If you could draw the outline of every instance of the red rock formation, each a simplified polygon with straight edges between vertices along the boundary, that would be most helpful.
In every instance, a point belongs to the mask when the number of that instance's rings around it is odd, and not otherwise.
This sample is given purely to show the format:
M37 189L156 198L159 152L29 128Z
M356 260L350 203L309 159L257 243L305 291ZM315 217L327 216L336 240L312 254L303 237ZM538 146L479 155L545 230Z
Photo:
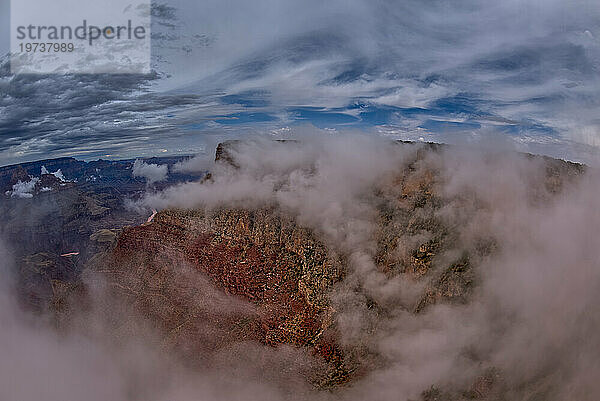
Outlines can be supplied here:
M108 278L114 289L134 303L139 311L163 331L165 344L187 350L199 355L240 341L251 340L274 346L285 344L309 348L329 364L328 372L320 372L318 380L324 385L331 381L339 383L349 379L342 355L334 340L331 309L328 305L327 293L343 274L340 263L310 231L270 211L224 210L209 216L197 211L169 211L159 212L151 223L124 229L111 252L108 265L99 268Z

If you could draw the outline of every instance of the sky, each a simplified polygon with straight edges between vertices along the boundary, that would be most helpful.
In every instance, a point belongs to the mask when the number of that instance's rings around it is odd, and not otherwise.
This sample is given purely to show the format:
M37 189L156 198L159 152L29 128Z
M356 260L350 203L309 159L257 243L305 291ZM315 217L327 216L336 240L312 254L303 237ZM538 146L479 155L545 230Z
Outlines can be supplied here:
M356 130L408 140L454 143L485 141L500 146L593 164L600 160L599 78L600 42L600 3L594 0L423 1L359 0L306 1L172 0L153 3L152 42L153 75L79 75L11 76L6 55L0 65L0 165L64 156L82 159L121 158L212 152L209 145L219 140L259 132L284 137L303 125L339 132ZM0 11L4 22L0 34L0 53L8 53L8 0L0 0Z

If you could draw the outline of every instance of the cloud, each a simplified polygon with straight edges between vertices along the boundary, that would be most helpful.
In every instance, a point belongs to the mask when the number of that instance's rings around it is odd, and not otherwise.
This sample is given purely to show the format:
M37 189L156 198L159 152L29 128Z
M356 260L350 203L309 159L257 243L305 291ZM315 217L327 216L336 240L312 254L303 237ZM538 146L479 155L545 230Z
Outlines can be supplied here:
M204 354L206 363L192 369L173 353L161 351L160 336L127 305L108 295L100 279L88 271L83 279L91 289L91 309L71 317L69 326L60 331L19 308L11 294L11 281L3 279L0 294L0 319L6 329L0 333L0 348L5 356L0 363L0 398L61 400L78 398L110 400L137 399L277 400L314 399L324 400L417 399L428 389L450 399L451 394L488 394L488 399L526 399L537 397L553 401L570 399L597 400L595 379L600 371L598 348L600 275L595 237L600 227L597 200L600 195L600 176L591 168L581 177L576 166L478 146L447 147L431 153L425 145L400 145L388 139L371 135L302 131L282 143L263 136L228 144L227 155L237 167L219 161L210 166L212 178L204 183L187 183L145 196L142 206L218 209L224 207L257 208L269 207L295 218L299 224L312 229L327 246L344 256L347 275L330 293L342 346L360 360L364 369L350 385L331 392L319 392L307 386L302 373L312 361L306 350L246 343ZM442 277L450 263L466 251L474 268L472 291L463 302L438 301L415 313L423 292ZM385 253L401 266L414 250L443 232L449 236L426 276L419 278L397 270L383 270L378 256L382 213L386 211L392 240ZM213 288L197 271L178 265L186 284L208 297L209 304L219 310L253 307ZM411 191L424 185L434 198L423 206L408 207ZM2 247L2 275L15 271L9 253Z
M168 166L166 165L149 164L137 158L133 165L132 173L134 177L141 177L146 179L148 185L158 182L166 180L168 173Z
M54 175L54 176L62 182L68 182L61 170L62 169L59 169L56 171L52 173L51 173L47 170L45 166L42 166L41 169L41 175L48 174Z
M449 5L445 2L384 1L370 2L357 1L317 4L299 11L293 3L283 3L275 8L270 1L253 2L252 6L235 1L219 4L178 2L178 8L189 16L202 15L214 22L227 21L228 30L217 33L215 43L183 62L203 66L201 70L191 68L173 79L173 83L183 80L182 93L198 88L237 94L260 92L272 109L295 105L323 107L330 110L360 103L407 107L417 106L432 114L452 119L458 115L469 118L485 116L514 121L505 128L517 136L530 134L534 138L542 127L559 139L576 141L564 124L583 124L585 120L572 114L587 110L586 124L594 120L593 111L597 106L598 73L595 66L600 58L599 42L589 35L597 24L600 8L597 4L584 0L571 3L556 1L545 2L543 7L533 1L510 1L496 4L464 0ZM252 28L247 27L248 19L252 20Z
M0 320L4 329L0 332L0 351L4 357L0 361L0 400L34 400L42 398L51 401L77 400L104 401L144 400L155 401L166 400L182 401L194 399L216 400L280 400L290 391L295 394L292 399L304 399L313 393L317 400L321 397L300 380L300 373L309 357L304 351L288 347L275 348L253 343L245 343L204 356L205 365L192 368L174 354L165 350L153 327L127 305L111 295L101 278L88 271L84 280L90 291L86 310L76 308L70 311L67 325L63 326L50 315L34 315L21 306L15 292L15 267L13 256L0 241ZM211 294L204 299L213 307L223 310L238 308L250 309L252 305L242 304L237 298L218 292L199 272L189 269L191 288L201 289ZM210 336L211 327L205 326L206 335ZM178 266L179 271L185 270L185 266Z
M23 182L19 180L16 184L14 184L11 191L7 191L6 194L11 197L22 198L33 198L33 192L36 186L40 179L36 177L31 177L29 181Z
M491 396L521 399L536 396L551 400L598 398L593 379L600 370L596 331L600 329L600 318L593 307L599 300L600 273L594 234L600 227L600 217L594 203L600 193L600 179L592 169L581 179L567 165L558 163L565 177L562 185L548 170L553 163L541 158L529 158L508 150L463 146L429 153L416 164L413 159L419 145L400 146L382 138L352 134L304 134L284 143L258 138L230 144L229 154L238 168L216 163L211 181L202 184L189 183L147 196L142 204L164 208L274 207L295 217L299 223L313 229L329 245L346 256L348 275L331 295L343 344L349 348L360 344L379 361L371 366L367 357L368 374L340 393L341 399L418 399L423 391L434 386L443 393L464 393L479 383L493 382ZM402 183L432 173L436 178L433 189L444 205L439 209L414 209L411 217L434 221L452 232L452 240L434 262L431 283L417 281L404 274L383 274L376 259L379 207L382 202L402 202ZM416 314L413 309L425 286L434 284L454 257L468 251L475 266L475 287L467 304L437 303ZM434 230L403 234L400 225L398 249L387 251L400 256L440 232ZM478 253L484 243L493 244L493 252Z
M585 160L589 151L597 148L597 141L576 132L597 126L600 49L598 22L600 6L592 0L535 2L511 0L500 3L460 0L450 5L446 2L338 0L324 3L311 0L302 6L293 2L262 0L249 3L240 0L194 2L187 0L171 0L155 6L154 63L157 73L150 76L69 76L13 77L8 72L8 58L3 58L0 85L5 94L0 104L7 112L0 117L0 133L6 134L0 144L2 164L70 153L84 158L152 156L161 148L173 153L198 153L199 143L216 130L225 135L241 126L277 128L307 121L326 127L378 125L405 130L406 124L450 142L454 132L443 129L449 126L458 127L468 134L492 128L518 145L525 139L543 152ZM551 151L544 146L550 140L557 144ZM432 119L449 122L445 124L429 124Z
M15 270L11 254L2 242L0 245L1 256L0 271L2 278L0 296L0 317L3 327L0 337L0 349L4 357L0 365L0 398L8 400L33 400L41 397L51 400L72 399L115 400L119 399L119 387L126 385L111 364L109 356L99 346L82 337L61 336L53 331L38 319L34 319L20 308L14 297L13 274Z

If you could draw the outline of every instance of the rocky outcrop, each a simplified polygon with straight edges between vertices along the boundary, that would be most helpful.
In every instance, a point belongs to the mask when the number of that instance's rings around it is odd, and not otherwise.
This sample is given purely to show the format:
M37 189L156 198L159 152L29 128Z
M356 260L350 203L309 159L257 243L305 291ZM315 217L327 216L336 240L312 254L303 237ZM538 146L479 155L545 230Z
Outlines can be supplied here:
M50 200L44 210L44 222L6 229L15 242L29 235L44 247L26 252L22 264L26 294L37 294L34 303L39 304L49 297L62 322L75 307L70 299L75 293L78 303L85 304L85 286L77 279L84 265L108 282L111 297L133 307L151 327L158 330L162 346L192 364L201 363L216 351L249 341L275 347L284 345L296 347L313 356L318 368L311 369L309 380L319 388L338 386L360 377L365 368L351 344L342 344L336 323L337 314L328 296L348 273L345 253L320 238L319 233L301 225L290 216L277 209L162 210L149 222L124 210L113 181L97 191L83 191L80 185L74 185L35 200ZM497 251L494 239L482 236L467 243L461 242L459 221L450 222L444 216L445 208L486 207L461 194L451 199L443 192L444 174L436 166L420 163L429 152L439 152L439 146L416 147L413 157L392 177L387 177L373 188L372 202L375 212L373 259L378 270L391 278L400 276L421 290L406 309L416 315L423 314L436 303L468 303L477 284L479 262ZM531 186L531 202L545 202L583 172L583 166L545 158L545 176ZM496 390L502 378L494 371L474 379L473 387L465 389L464 398L481 399ZM218 145L216 161L236 166L232 149L238 141ZM427 400L461 399L432 388L422 395ZM26 199L4 207L14 216L34 201ZM390 311L368 299L368 309L379 317ZM138 185L129 181L124 186L126 194L136 193ZM10 179L29 176L26 170L15 168ZM59 258L59 252L82 250L81 255ZM54 175L41 178L52 185ZM117 171L111 176L118 178L122 172Z
M308 348L326 362L326 368L311 378L321 386L341 383L349 379L350 370L335 342L335 329L327 296L333 285L342 279L344 272L340 259L320 242L311 231L271 210L222 210L207 215L199 211L167 210L157 214L151 223L124 229L108 255L96 269L103 273L118 296L126 298L148 319L162 330L165 345L177 349L185 349L187 357L205 355L213 350L238 342L251 340L274 346L285 344Z
M166 210L159 212L151 222L125 228L120 232L104 231L92 235L93 240L110 244L109 250L96 260L94 269L107 278L114 294L132 305L154 326L159 328L164 345L193 360L225 347L245 341L255 341L272 346L286 344L308 350L325 364L310 379L321 388L342 384L361 374L362 366L353 358L353 351L339 345L339 334L336 328L336 312L329 302L328 293L344 278L346 265L344 253L327 246L314 231L299 225L290 217L275 209L223 209L210 212L199 210ZM496 251L493 238L482 237L468 245L459 240L460 228L449 223L440 211L451 202L459 208L464 199L448 199L441 190L444 175L433 167L420 164L427 152L437 152L439 147L418 148L403 170L374 188L374 201L378 215L375 234L376 248L374 259L379 270L391 277L401 275L407 280L417 282L423 289L411 311L418 315L435 303L467 303L477 282L476 264ZM533 201L543 201L545 195L562 191L565 182L582 172L580 166L563 162L548 163L546 178L532 187ZM230 150L237 142L228 142L217 147L216 161L236 165ZM479 397L493 386L493 380L486 376L475 383L471 393ZM368 307L383 316L386 312L384 307L373 303ZM433 389L425 398L439 399Z

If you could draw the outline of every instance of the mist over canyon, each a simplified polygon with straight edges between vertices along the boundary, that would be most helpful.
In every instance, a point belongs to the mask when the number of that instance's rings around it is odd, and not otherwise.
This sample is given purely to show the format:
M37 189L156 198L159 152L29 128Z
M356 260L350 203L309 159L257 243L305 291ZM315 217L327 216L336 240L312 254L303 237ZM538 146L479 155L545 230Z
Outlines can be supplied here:
M597 233L600 225L598 172L592 167L490 147L449 146L394 141L387 138L356 133L331 134L300 132L284 141L261 135L219 144L213 156L87 163L69 159L2 167L2 305L0 399L174 400L279 399L532 400L597 399L595 379L600 372L597 307L600 279Z
M561 401L600 400L597 379L600 375L600 172L600 2L596 0L328 0L158 0L69 1L0 0L0 401L245 401L286 400L353 401ZM61 43L34 44L18 27L76 27L84 22L96 28L93 41L73 37ZM128 23L144 30L144 38L109 39Z

